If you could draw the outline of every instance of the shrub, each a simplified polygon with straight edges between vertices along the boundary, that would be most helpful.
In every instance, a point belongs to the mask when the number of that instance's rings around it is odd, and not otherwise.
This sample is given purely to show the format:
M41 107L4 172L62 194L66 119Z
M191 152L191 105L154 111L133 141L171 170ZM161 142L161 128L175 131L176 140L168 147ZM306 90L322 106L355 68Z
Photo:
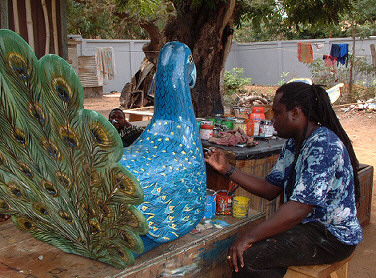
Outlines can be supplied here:
M234 68L230 71L225 71L224 78L224 95L222 96L224 105L227 106L232 106L236 104L237 102L237 94L242 92L243 90L244 92L244 86L247 85L251 85L251 79L253 78L244 78L244 69L242 68Z
M359 99L366 100L370 98L376 97L375 68L369 63L365 57L355 57L353 68L353 83L351 96L349 93L349 85L348 87L349 80L350 66L339 65L335 71L333 67L328 67L322 59L315 59L309 66L312 76L313 83L324 86L327 89L339 83L344 83L345 85L341 90L341 96L339 100L340 103L354 102ZM351 58L350 54L349 61Z

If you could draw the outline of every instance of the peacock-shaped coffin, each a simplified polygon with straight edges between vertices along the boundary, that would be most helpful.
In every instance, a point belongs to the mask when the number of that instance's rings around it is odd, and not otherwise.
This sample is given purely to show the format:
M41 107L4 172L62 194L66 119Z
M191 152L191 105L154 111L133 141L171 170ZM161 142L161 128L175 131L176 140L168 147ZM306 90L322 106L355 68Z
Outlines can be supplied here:
M157 71L156 103L155 116L143 135L133 146L123 152L121 140L115 128L98 112L83 109L83 89L75 72L65 60L55 55L47 55L38 60L26 42L11 30L0 30L0 213L9 214L18 227L31 233L36 238L68 252L90 257L121 268L134 262L134 255L144 252L144 241L150 249L154 242L162 242L173 239L190 231L203 215L204 200L206 179L203 160L190 100L189 87L189 74L195 71L188 47L179 43L172 43L160 55L160 64L172 57L178 49L184 49L184 58L175 58L162 65L176 72ZM168 78L178 79L180 83L172 82ZM171 106L177 107L173 109L164 109Z

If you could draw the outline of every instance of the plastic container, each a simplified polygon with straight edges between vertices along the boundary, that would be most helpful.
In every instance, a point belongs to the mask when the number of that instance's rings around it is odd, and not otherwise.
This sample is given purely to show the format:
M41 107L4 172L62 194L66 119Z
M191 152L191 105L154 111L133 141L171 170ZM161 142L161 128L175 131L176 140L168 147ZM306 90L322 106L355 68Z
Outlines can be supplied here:
M210 219L214 217L215 217L216 209L216 193L214 190L208 189L207 188L206 195L206 202L204 216L203 218L206 219Z
M216 198L216 214L219 215L231 215L232 213L232 195L229 195L229 191L225 190L219 190L221 191L217 191Z
M265 112L264 107L254 107L251 114L249 114L249 117L247 121L247 127L246 132L248 136L257 136L259 135L260 123L261 120L265 120Z
M246 197L242 196L237 196L233 198L233 206L232 213L234 218L242 219L243 218L247 218L248 216L249 205L250 199Z

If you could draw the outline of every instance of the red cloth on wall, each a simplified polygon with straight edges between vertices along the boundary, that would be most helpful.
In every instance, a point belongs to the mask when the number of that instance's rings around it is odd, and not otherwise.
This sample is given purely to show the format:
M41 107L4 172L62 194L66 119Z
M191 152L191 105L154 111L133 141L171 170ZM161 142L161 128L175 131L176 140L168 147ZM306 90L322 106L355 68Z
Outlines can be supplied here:
M312 63L313 59L313 53L312 44L310 43L302 42L298 42L298 60L303 63Z

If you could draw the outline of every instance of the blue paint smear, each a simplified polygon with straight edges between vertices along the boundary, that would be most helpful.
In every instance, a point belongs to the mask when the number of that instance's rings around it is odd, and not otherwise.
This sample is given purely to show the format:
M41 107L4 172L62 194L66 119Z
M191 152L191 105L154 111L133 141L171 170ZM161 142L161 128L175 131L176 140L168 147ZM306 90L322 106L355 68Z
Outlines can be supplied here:
M202 268L206 267L210 267L214 262L219 263L223 263L225 260L227 253L228 248L235 242L237 235L218 241L214 242L213 241L212 248L200 254L199 257L201 259L200 264Z

